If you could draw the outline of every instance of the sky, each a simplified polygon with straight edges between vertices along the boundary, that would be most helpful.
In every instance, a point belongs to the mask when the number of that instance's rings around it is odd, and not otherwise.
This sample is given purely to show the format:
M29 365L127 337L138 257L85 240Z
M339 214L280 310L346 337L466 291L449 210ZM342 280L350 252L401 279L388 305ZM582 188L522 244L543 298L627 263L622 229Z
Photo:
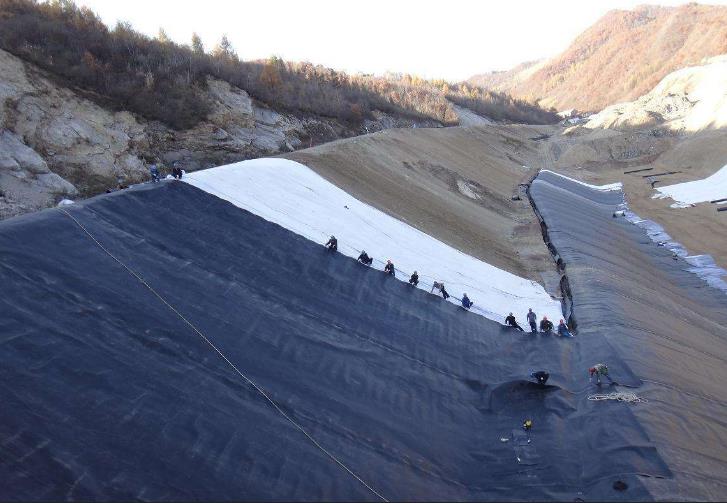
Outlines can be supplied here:
M188 43L193 32L197 32L208 49L214 46L222 35L227 34L241 59L260 59L275 55L291 61L307 61L346 71L381 74L388 71L414 74L427 78L442 78L453 81L463 80L475 74L495 70L506 70L520 63L557 55L580 33L611 9L629 9L646 2L642 0L416 0L259 0L247 1L225 0L77 0L78 5L90 6L111 27L118 21L129 21L138 31L155 36L161 27L175 42ZM685 0L659 0L659 5L681 5ZM727 4L727 0L711 0L710 4Z

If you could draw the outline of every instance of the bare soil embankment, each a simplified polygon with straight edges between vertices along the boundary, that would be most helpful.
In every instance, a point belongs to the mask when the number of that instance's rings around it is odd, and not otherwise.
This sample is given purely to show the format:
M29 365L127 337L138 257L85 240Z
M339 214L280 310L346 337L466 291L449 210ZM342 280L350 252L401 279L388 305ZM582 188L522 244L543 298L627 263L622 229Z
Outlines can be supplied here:
M514 201L510 198L518 192L518 184L526 181L540 168L551 169L590 183L599 184L622 182L629 206L642 217L655 221L693 254L710 254L722 268L727 268L727 248L723 245L727 231L727 215L708 203L681 209L670 208L671 199L653 199L652 181L659 186L707 177L727 163L727 130L708 130L692 133L681 133L662 128L626 131L548 126L498 126L464 128L393 130L339 141L285 155L309 166L323 176L360 199L467 253L507 270L547 284L553 277L552 262L543 243L538 225L526 200Z
M506 270L547 284L552 280L553 264L541 236L540 229L526 198L512 201L512 196L519 193L518 184L527 180L535 174L535 163L539 157L538 144L530 138L538 136L541 128L524 126L484 126L468 128L392 130L331 143L285 155L308 166L354 196L465 252Z

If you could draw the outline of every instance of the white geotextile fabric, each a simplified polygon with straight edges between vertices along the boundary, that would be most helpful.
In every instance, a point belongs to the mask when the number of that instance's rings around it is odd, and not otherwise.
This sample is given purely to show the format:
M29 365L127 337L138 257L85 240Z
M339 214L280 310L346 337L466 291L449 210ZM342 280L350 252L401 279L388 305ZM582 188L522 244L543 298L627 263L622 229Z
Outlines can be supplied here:
M545 314L556 326L562 314L560 302L551 298L540 284L507 272L468 255L356 199L300 163L284 159L263 158L195 172L185 176L183 181L323 245L330 235L337 236L340 252L355 259L362 249L377 260L373 266L379 268L388 259L392 260L397 270L397 278L406 282L412 271L417 270L421 279L420 287L429 290L433 281L443 281L454 302L466 292L475 305L472 311L501 323L510 311L523 323L529 307L541 318Z

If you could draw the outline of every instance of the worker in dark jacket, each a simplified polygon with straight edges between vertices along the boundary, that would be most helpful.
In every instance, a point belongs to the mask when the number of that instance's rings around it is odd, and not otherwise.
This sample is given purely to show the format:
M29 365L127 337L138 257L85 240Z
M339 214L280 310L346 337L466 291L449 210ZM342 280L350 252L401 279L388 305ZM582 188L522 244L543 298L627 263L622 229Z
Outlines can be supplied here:
M461 300L462 307L466 309L470 309L473 304L473 303L469 298L465 292Z
M536 315L532 310L530 307L526 317L531 329L531 333L535 334L537 331L537 317Z
M409 280L409 284L413 286L417 286L419 281L419 277L417 271L414 271Z
M446 290L443 282L437 282L435 281L431 290L431 293L433 293L435 289L439 291L444 299L450 298L449 297L449 295Z
M554 327L553 328L553 323L547 319L547 316L544 316L540 323L540 328L541 332L546 333L551 333Z
M179 167L177 162L175 161L173 164L172 175L174 179L178 179L181 180L183 175L182 169Z
M369 257L365 250L362 250L357 260L361 263L370 266L374 260L370 257Z
M520 327L515 318L512 312L505 318L505 324L509 326L517 329L522 332L523 331L522 327Z
M444 283L441 283L441 287L440 291L442 295L445 300L449 298L450 296L446 290L445 287Z
M332 235L331 234L330 238L325 245L326 248L331 251L337 251L337 239Z
M395 276L395 272L394 265L391 260L387 260L387 262L384 268L384 272L389 275Z
M568 328L562 319L561 319L558 326L557 331L560 336L565 337L573 337L573 335L569 332Z

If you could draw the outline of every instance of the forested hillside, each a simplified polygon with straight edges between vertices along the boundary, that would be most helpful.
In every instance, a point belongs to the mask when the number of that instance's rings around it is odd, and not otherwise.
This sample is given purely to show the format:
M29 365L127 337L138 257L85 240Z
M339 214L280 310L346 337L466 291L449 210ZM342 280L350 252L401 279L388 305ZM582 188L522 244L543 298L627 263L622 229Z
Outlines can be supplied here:
M727 7L692 3L677 7L642 6L630 11L613 10L578 37L562 54L536 67L527 65L512 72L501 72L473 77L470 81L474 85L493 85L494 89L512 94L523 99L538 100L544 106L552 106L560 110L575 108L586 111L597 111L615 103L633 100L651 90L664 77L675 70L700 63L704 58L727 53Z
M211 108L204 92L208 77L225 81L248 92L251 96L278 111L309 114L342 120L352 125L360 124L375 110L407 118L433 120L444 125L455 125L458 119L449 100L461 103L497 120L532 123L552 123L558 119L555 115L523 100L516 100L505 94L489 91L471 84L452 84L442 81L429 81L408 75L389 75L385 76L351 75L307 62L293 63L274 57L264 61L242 61L225 35L215 47L207 49L195 35L188 45L176 44L169 39L162 29L154 39L141 34L123 22L110 29L90 9L77 7L71 0L56 0L46 3L29 0L0 0L0 48L33 63L50 72L66 84L91 92L93 99L117 110L129 110L146 118L159 120L177 129L187 129L203 121Z

